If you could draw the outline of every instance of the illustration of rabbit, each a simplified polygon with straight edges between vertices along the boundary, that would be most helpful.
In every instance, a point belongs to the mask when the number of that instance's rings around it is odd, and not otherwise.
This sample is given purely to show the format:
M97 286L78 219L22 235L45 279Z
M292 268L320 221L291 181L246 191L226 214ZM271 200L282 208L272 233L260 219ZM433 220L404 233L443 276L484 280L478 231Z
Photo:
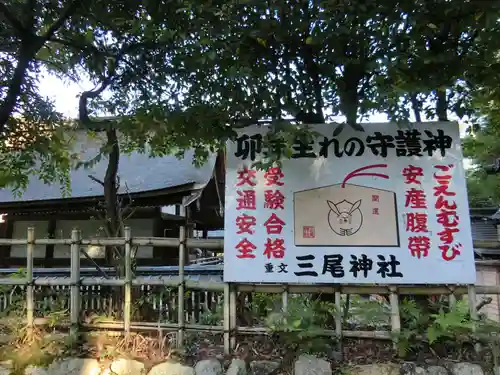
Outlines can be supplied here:
M361 203L361 199L353 203L344 200L335 204L334 202L327 200L328 205L330 209L328 216L329 225L332 230L339 235L344 236L350 236L356 233L361 227L363 219L360 209Z

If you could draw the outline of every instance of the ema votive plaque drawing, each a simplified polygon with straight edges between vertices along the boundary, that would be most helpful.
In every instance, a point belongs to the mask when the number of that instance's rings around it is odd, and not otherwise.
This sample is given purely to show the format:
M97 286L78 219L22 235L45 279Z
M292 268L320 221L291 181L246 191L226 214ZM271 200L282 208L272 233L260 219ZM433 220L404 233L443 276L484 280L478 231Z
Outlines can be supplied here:
M387 175L375 173L369 174L360 172L367 169L384 167L387 165L375 165L361 168L348 174L342 183L307 190L294 193L294 240L296 246L338 246L361 247L399 247L400 243L397 216L396 193L391 191L348 183L346 181L357 176L371 176L389 179Z

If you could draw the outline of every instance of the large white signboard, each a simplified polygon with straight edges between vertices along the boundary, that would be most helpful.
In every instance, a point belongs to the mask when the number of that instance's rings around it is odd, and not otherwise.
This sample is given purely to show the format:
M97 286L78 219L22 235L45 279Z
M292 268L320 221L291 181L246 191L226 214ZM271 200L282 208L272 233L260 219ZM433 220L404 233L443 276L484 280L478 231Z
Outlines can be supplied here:
M281 168L275 166L263 171L254 167L254 163L267 155L262 140L269 128L265 127L248 128L239 134L237 141L228 143L227 156L225 219L224 278L227 282L280 283L357 283L412 284L475 283L475 270L468 205L458 123L430 123L414 124L410 127L398 127L395 123L365 124L365 132L358 132L347 127L336 137L332 136L335 126L330 124L311 126L320 135L310 145L295 141L293 158L283 160ZM279 142L271 145L276 153Z

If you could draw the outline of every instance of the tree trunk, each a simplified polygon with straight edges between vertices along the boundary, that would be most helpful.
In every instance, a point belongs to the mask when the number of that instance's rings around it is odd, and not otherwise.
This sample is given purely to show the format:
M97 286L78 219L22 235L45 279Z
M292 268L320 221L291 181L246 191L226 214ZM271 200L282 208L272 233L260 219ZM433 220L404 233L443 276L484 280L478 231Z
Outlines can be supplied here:
M359 101L360 97L358 92L358 88L365 72L361 66L357 64L346 64L344 67L343 77L336 80L339 92L340 106L341 111L346 118L347 124L354 128L357 128L357 115L359 107Z
M448 121L447 114L447 105L446 90L441 89L437 89L436 92L436 114L439 121Z
M106 227L108 236L115 237L121 237L123 234L122 224L120 218L120 204L118 196L118 181L117 177L118 173L120 153L116 129L112 128L106 131L107 139L106 147L109 154L108 163L104 180L104 189L106 220ZM106 258L108 263L114 267L118 278L123 278L125 275L124 246L110 246L106 248ZM123 293L122 288L112 288L112 298L114 302L113 311L118 317L123 310Z
M23 41L17 58L17 64L15 68L14 73L10 81L5 99L0 107L0 133L3 133L7 122L15 109L19 97L21 93L21 90L25 80L26 73L34 56L34 55L39 48L31 43Z
M417 94L413 93L411 93L410 96L412 107L414 113L415 119L416 122L420 122L422 121L421 116L421 104L418 99L417 96Z
M108 164L104 180L104 190L106 221L106 227L108 235L112 237L122 237L122 229L119 217L118 183L117 178L119 163L120 151L117 136L116 129L106 130L107 140L106 148L107 146L109 154ZM107 251L106 258L109 263L114 265L119 276L123 276L123 266L122 262L123 250L119 247L111 247Z

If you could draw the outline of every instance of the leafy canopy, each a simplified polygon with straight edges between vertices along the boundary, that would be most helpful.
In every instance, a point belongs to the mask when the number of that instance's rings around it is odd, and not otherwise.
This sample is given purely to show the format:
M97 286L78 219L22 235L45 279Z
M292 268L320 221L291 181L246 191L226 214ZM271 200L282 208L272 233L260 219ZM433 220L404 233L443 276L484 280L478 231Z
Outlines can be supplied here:
M5 26L0 33L0 139L19 139L18 132L25 127L31 138L16 152L2 143L0 154L6 164L15 166L18 172L11 174L0 166L1 185L24 187L23 176L36 172L46 179L63 178L74 160L59 132L66 126L78 126L98 131L116 128L124 135L120 145L123 152L135 149L157 155L180 152L194 147L201 163L209 150L215 150L239 128L260 121L274 122L277 136L293 139L301 134L289 123L315 123L329 121L334 115L343 115L349 125L362 130L357 123L373 113L385 113L392 121L407 122L412 117L446 120L451 112L460 116L473 113L472 94L489 73L494 73L494 41L498 40L498 5L487 2L448 0L404 1L388 0L362 1L346 0L339 2L300 0L275 1L202 1L154 0L113 2L70 0L58 2L35 0L9 0L1 3L0 16ZM74 81L89 79L95 88L82 93L79 102L79 117L75 123L65 121L50 102L40 96L38 78L43 70ZM40 167L34 162L44 157Z

